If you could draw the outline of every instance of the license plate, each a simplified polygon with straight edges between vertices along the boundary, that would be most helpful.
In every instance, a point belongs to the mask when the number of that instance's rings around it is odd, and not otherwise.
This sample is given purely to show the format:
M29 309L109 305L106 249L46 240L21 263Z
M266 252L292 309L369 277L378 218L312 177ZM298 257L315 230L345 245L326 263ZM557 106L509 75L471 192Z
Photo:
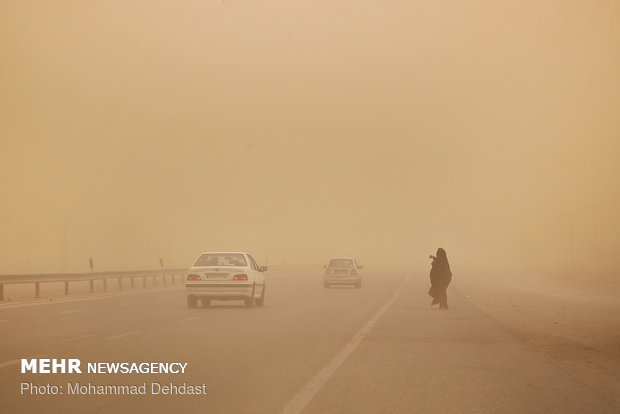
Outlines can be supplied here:
M208 273L210 274L205 274L206 279L209 280L224 280L228 278L228 274L226 273Z

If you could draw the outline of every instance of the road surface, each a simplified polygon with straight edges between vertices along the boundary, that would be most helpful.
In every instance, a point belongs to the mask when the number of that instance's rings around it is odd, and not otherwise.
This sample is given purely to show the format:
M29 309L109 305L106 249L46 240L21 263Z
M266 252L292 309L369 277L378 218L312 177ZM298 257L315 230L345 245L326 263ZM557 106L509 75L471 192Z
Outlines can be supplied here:
M317 413L620 413L620 402L605 389L574 374L547 353L524 339L523 334L485 314L455 281L449 292L450 311L438 311L429 306L427 275L402 272L378 272L368 269L361 290L347 287L324 289L320 274L302 273L269 276L265 307L248 309L235 302L215 302L211 308L188 309L182 287L34 304L0 306L0 413L60 412L75 413L176 412L278 414ZM84 366L88 362L120 362L187 361L186 374L20 374L20 358L79 358ZM96 384L206 384L206 396L156 395L67 395L67 383ZM48 383L64 386L62 395L19 395L22 382L44 385ZM620 383L618 375L601 379Z

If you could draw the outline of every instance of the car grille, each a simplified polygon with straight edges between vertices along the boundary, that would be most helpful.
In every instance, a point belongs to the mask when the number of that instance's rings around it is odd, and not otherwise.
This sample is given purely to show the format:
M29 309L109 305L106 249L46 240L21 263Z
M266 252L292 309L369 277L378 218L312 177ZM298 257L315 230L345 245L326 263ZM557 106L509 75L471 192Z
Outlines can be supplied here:
M335 270L335 274L347 274L350 272L347 270Z
M207 273L206 275L205 273L205 278L208 280L224 280L228 279L228 273Z

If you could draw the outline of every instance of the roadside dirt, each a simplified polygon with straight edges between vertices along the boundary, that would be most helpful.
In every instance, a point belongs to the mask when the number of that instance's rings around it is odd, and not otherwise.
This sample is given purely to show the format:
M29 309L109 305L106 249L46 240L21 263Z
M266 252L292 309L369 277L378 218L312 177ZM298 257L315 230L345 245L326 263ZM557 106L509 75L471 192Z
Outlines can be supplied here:
M491 277L462 277L454 280L453 288L464 296L480 310L512 331L524 341L547 355L565 370L588 386L597 390L607 398L620 403L620 284L609 278L602 280L546 278L543 284L539 278Z

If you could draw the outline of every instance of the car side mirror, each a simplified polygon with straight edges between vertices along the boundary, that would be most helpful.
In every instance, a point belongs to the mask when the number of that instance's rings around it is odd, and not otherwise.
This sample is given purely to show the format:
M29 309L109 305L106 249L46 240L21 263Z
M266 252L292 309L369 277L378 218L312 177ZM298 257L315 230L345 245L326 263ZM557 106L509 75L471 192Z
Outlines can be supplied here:
M327 268L326 264L325 266L324 264L323 268Z
M363 269L363 266L358 266L358 269Z
M268 268L267 266L260 266L260 272L265 272L269 269Z

